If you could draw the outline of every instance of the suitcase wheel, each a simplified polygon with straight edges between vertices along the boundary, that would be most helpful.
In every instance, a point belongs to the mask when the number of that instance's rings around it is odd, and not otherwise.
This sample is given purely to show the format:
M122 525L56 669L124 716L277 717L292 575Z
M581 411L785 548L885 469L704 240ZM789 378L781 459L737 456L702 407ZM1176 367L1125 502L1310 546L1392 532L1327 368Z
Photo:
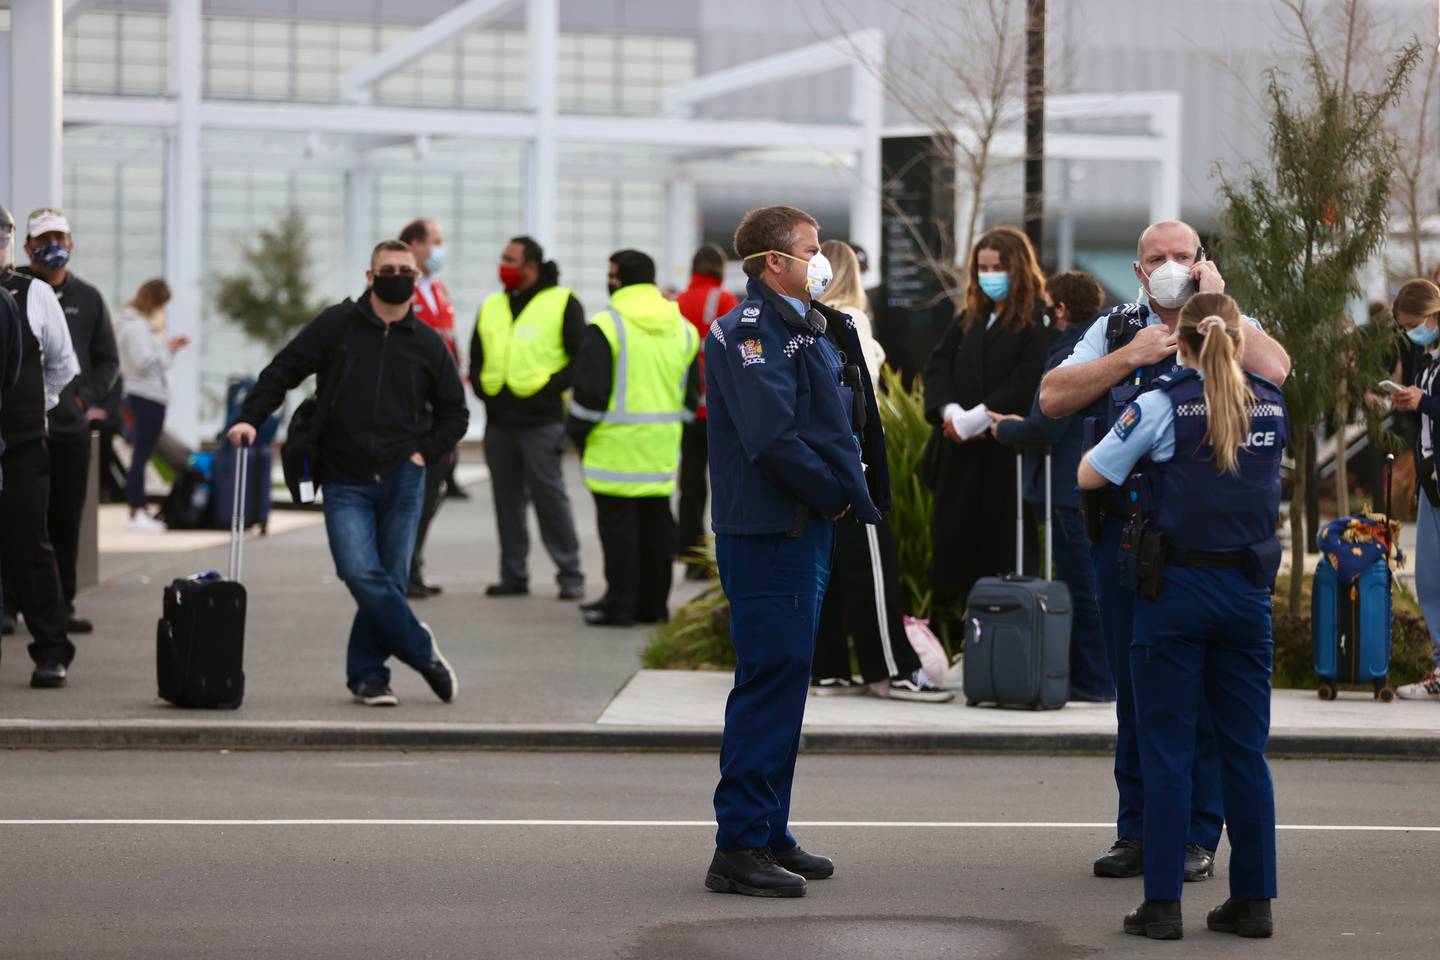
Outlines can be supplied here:
M1384 703L1391 703L1395 698L1394 690L1387 686L1383 686L1375 691L1375 698Z
M967 699L966 702L967 707L975 707L980 705L981 701L969 699Z
M1334 687L1328 684L1322 683L1317 690L1317 695L1321 701L1326 701L1333 700L1336 696L1336 692Z

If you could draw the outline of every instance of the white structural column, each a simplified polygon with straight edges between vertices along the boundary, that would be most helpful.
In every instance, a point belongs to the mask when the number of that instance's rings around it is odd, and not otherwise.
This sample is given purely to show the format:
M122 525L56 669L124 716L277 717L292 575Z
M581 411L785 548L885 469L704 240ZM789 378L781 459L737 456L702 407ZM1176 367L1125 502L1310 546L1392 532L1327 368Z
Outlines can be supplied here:
M528 69L530 104L535 125L534 133L527 150L525 177L525 219L527 232L544 246L554 245L558 238L557 200L558 196L558 72L557 68L559 25L558 0L529 0L527 11Z
M696 181L684 176L676 176L667 182L665 245L665 256L661 283L668 283L683 289L688 281L690 262L701 241L700 213Z
M177 354L169 379L173 398L167 412L167 429L187 444L198 445L201 399L201 361L204 349L203 328L204 301L201 280L203 240L203 204L200 108L202 77L201 53L202 43L201 0L170 0L169 40L171 89L176 103L176 122L169 145L166 184L166 272L173 298L167 310L173 334L191 337L191 346Z
M876 281L882 240L881 197L882 181L881 154L885 96L879 77L885 62L885 37L880 31L867 31L851 35L859 61L852 69L851 117L860 129L860 144L855 163L856 182L852 185L850 208L850 242L864 247L872 270L864 279L867 284Z
M63 102L62 49L63 6L61 0L13 0L11 7L11 28L9 94L11 101L11 175L10 194L5 200L18 222L17 245L23 242L24 218L32 208L62 205L62 106Z
M344 196L346 227L344 256L345 280L345 289L359 289L365 271L369 266L369 257L375 243L379 243L379 238L373 235L372 218L373 214L373 180L371 170L365 166L357 166L346 170L344 182Z
M1157 98L1169 100L1168 103L1152 111L1149 119L1153 133L1158 141L1159 161L1151 170L1150 222L1179 219L1181 215L1182 99L1179 94L1158 94Z

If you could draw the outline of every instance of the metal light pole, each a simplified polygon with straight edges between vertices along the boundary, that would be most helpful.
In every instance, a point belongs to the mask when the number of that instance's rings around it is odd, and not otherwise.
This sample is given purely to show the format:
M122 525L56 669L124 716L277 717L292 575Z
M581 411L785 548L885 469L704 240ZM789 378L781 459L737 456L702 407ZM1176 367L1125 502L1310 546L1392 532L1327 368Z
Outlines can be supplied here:
M1036 250L1040 254L1043 235L1044 198L1044 128L1045 44L1048 0L1027 0L1025 93L1026 97L1026 129L1024 219L1024 230Z

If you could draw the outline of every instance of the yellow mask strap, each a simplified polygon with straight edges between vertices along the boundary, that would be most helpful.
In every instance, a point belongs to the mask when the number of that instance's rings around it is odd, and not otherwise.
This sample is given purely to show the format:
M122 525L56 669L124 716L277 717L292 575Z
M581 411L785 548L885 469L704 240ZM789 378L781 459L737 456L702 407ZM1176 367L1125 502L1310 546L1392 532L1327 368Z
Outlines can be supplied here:
M784 252L775 250L769 250L756 253L743 258L742 262L759 257L762 257L772 253L784 257L794 260L801 263L809 264L809 260L800 258Z

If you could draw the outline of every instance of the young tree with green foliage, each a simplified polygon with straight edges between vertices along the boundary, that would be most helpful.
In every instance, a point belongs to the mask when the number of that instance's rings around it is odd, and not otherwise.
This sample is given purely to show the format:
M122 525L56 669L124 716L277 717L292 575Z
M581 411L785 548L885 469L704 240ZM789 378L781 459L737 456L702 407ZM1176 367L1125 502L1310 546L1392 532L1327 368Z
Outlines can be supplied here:
M214 284L214 304L221 315L238 324L249 336L272 349L282 346L323 309L323 302L308 299L312 289L308 249L311 242L302 212L293 208L283 213L272 227L260 230L251 242L242 246L241 259L246 268L242 273L218 276Z
M1347 58L1338 74L1327 57L1312 55L1304 59L1303 88L1298 95L1285 85L1289 78L1276 68L1268 72L1264 96L1269 129L1268 168L1249 167L1236 177L1221 176L1222 215L1227 229L1223 245L1228 287L1246 311L1261 319L1290 354L1293 370L1283 389L1292 424L1295 486L1291 502L1292 556L1289 602L1291 613L1300 614L1305 550L1304 513L1307 463L1306 436L1335 410L1352 356L1345 348L1345 311L1350 299L1360 293L1361 270L1382 245L1387 232L1397 148L1385 129L1386 114L1402 91L1420 55L1418 42L1400 49L1372 89L1357 89Z

